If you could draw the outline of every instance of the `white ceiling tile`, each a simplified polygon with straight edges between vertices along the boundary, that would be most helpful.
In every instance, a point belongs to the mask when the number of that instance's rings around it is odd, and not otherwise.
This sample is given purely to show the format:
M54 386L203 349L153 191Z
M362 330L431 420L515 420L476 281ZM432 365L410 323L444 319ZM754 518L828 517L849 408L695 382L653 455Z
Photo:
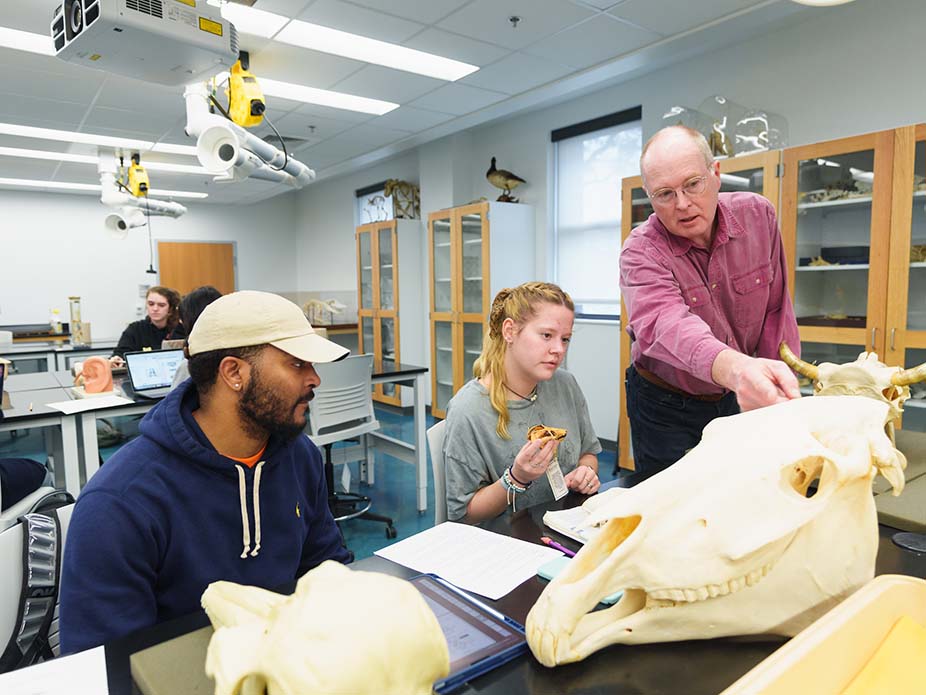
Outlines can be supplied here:
M364 151L385 145L400 139L407 137L408 133L404 131L380 127L369 123L365 123L337 136L332 140L336 141L343 139L348 140L354 143Z
M297 110L288 114L275 124L280 132L286 136L323 141L356 125L356 123L343 120L333 119L306 113Z
M572 68L554 62L545 58L518 53L513 53L498 62L464 78L461 83L509 94L517 94L562 77L572 72Z
M410 19L426 24L432 24L466 4L470 0L352 0L357 4L387 13Z
M376 117L371 123L377 126L410 132L422 131L452 119L453 115L403 106L382 116Z
M665 35L673 35L739 10L758 4L758 0L707 0L699 2L677 2L677 0L628 0L608 13Z
M344 2L340 0L317 0L298 16L300 20L355 34L393 43L400 43L424 28L423 24Z
M60 123L71 123L75 126L79 124L87 110L87 106L83 104L24 96L19 95L14 98L0 99L0 121L16 123L27 125L34 125L33 120L36 114L41 114L42 119L51 120Z
M148 132L140 131L136 131L129 128L121 127L112 128L108 127L88 127L83 128L83 132L89 132L98 135L153 141L158 140L158 136ZM187 137L181 144L195 146L195 141L191 138Z
M307 7L314 0L258 0L254 8L288 17L295 17Z
M444 85L445 81L377 65L368 65L332 87L335 91L402 104L413 100Z
M522 48L562 29L573 25L593 15L593 10L558 0L476 0L438 23L440 28L493 43L514 50ZM522 18L514 29L508 19L511 15Z
M491 91L485 90L458 83L452 83L440 88L411 103L411 105L425 109L460 115L466 114L505 99L507 95Z
M355 124L371 120L375 116L372 114L338 109L316 104L301 104L296 112L302 114L315 115L324 117L332 120L345 121Z
M658 34L620 22L606 15L599 15L577 26L560 33L526 49L525 52L565 62L576 69L588 67L627 53L660 39Z
M511 51L492 44L451 33L434 28L430 28L412 38L404 44L406 47L427 52L478 66L482 66L494 62Z
M50 178L58 166L58 162L30 159L15 157L0 156L0 177L5 178L31 179L46 180Z
M310 166L317 171L341 162L353 155L350 143L342 141L336 141L332 139L324 142L316 146L304 150L302 154L306 161L310 162Z
M594 9L603 10L619 5L626 0L571 0L577 5L590 7Z
M147 84L141 89L137 81L116 75L108 75L95 102L95 106L128 109L148 115L158 115L168 120L185 116L185 102L183 96L183 87L172 87L155 84Z
M251 56L251 70L259 80L261 77L329 90L331 86L367 64L367 63L275 42L261 51Z
M91 71L78 81L60 80L55 74L25 69L19 70L6 69L0 84L0 93L12 95L21 95L90 105L107 76L101 72Z
M159 138L167 130L179 123L185 122L185 116L182 112L176 115L166 123L164 118L142 112L104 107L94 107L89 112L86 119L84 130L88 132L101 133L105 130L123 131L136 133L135 137L143 137L147 139Z

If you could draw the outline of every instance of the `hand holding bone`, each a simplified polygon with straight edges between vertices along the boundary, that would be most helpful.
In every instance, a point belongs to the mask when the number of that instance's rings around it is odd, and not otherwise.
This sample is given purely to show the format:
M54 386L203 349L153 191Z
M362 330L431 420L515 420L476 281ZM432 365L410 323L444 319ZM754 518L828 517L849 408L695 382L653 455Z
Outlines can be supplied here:
M559 443L552 439L537 439L528 442L523 446L516 457L512 466L512 471L516 480L525 483L531 482L545 473L554 456Z

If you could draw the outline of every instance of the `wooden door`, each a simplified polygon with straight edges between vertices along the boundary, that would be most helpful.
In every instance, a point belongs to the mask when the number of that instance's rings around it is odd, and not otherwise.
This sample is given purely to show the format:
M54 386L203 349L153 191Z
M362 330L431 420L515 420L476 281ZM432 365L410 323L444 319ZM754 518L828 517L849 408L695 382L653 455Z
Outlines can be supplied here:
M224 294L234 292L236 288L234 243L186 242L162 242L158 243L159 281L161 285L175 289L183 295L200 286L211 285Z

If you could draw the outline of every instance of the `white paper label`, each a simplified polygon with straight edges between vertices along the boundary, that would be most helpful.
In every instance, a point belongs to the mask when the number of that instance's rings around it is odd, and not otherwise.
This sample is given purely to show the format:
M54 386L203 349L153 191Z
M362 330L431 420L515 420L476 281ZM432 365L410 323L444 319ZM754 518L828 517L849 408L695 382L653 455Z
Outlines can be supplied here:
M556 501L560 499L568 494L568 488L565 482L559 463L558 458L554 457L547 469L546 474L551 486Z

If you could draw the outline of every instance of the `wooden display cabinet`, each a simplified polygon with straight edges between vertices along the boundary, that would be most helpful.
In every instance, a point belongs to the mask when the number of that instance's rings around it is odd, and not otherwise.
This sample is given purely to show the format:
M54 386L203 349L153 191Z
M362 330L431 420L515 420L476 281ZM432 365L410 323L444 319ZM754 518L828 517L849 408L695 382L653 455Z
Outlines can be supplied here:
M433 212L428 217L431 371L431 412L436 417L443 418L450 399L463 384L473 376L473 365L482 348L483 334L492 300L499 290L531 280L535 275L535 247L534 208L523 204L484 202Z
M390 370L402 361L420 364L423 359L423 309L420 283L415 282L415 273L421 266L421 228L419 220L391 220L366 224L357 228L355 234L358 264L358 344L360 353L373 353L375 371ZM394 384L375 384L373 397L376 401L402 407L411 405L411 391ZM399 277L399 264L400 258L406 273L401 283ZM400 306L407 308L400 321Z

